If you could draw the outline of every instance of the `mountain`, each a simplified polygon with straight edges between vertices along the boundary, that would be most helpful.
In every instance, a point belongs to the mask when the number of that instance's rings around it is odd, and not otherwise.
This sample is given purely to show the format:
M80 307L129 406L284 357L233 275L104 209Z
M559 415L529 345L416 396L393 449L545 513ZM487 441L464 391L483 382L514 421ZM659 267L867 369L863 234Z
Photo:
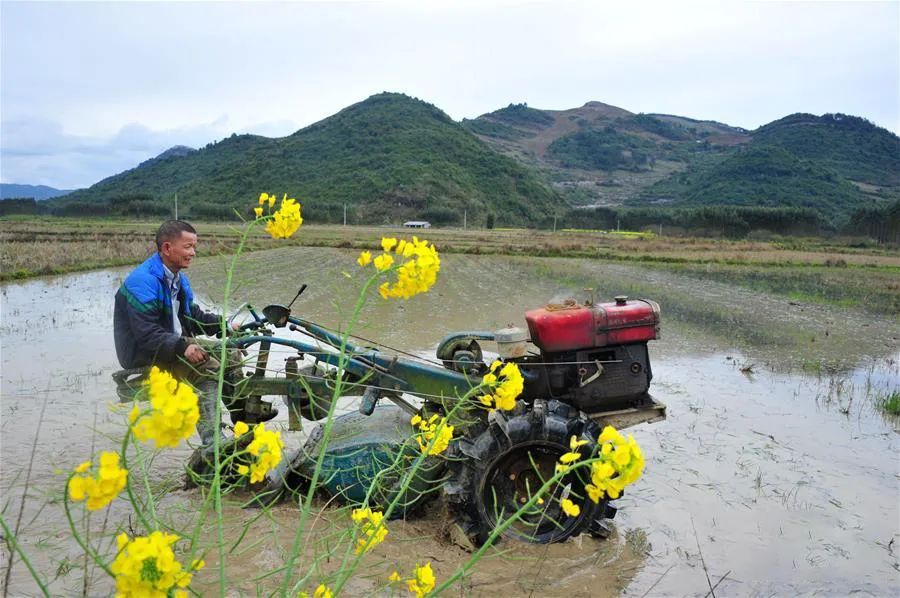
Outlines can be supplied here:
M629 202L633 205L670 203L677 206L738 206L780 208L786 207L813 208L831 217L845 220L856 210L869 204L866 194L832 170L824 167L817 161L801 158L780 147L752 144L719 160L696 164L691 168L651 187L642 200Z
M25 198L32 198L39 201L61 196L65 195L72 192L72 190L63 190L43 185L11 184L4 183L0 185L0 199Z
M177 158L186 156L197 151L196 149L181 145L176 145L164 151L157 156L140 163L137 168L146 167L154 163L165 160L169 158Z
M803 159L813 160L849 180L875 186L900 186L900 137L862 118L841 114L827 114L820 116L797 113L762 126L752 133L753 144L780 147Z
M184 215L230 217L234 208L247 212L261 191L296 197L302 204L305 218L321 222L339 222L347 205L349 222L394 223L409 219L426 219L436 224L483 223L493 213L497 226L535 224L551 219L555 210L566 208L565 201L534 172L509 157L498 154L435 106L401 94L382 92L287 137L274 139L251 135L235 135L199 150L167 151L133 169L109 178L60 200L57 208L64 213L89 209L97 213L141 213L166 214L176 191Z
M578 108L557 111L536 109L523 104L514 104L471 120L464 120L463 125L495 149L539 170L548 181L574 205L619 205L628 200L641 197L644 190L686 168L697 154L720 151L750 142L750 137L744 130L712 121L702 121L662 114L638 114L593 100Z
M537 169L575 206L658 206L681 207L726 206L809 208L819 211L826 218L840 225L859 209L881 208L900 198L900 137L861 118L842 114L793 114L751 131L715 122L663 114L638 114L597 102L590 102L579 108L561 111L541 110L517 103L462 124L497 150Z
M485 224L491 214L497 226L540 226L579 209L578 226L593 227L582 208L596 207L615 220L608 209L637 208L654 211L673 208L704 208L783 209L782 222L802 212L810 230L823 226L841 226L862 211L876 215L900 198L900 137L861 118L842 114L792 114L751 131L718 122L660 113L637 113L595 101L567 110L541 110L520 102L457 124L435 106L402 94L382 92L282 139L237 134L197 150L179 145L131 169L49 203L56 213L169 215L177 192L180 212L190 218L232 218L235 208L247 214L259 192L285 193L302 201L305 217L314 222L341 222L346 207L348 222L378 224L421 218L438 225Z

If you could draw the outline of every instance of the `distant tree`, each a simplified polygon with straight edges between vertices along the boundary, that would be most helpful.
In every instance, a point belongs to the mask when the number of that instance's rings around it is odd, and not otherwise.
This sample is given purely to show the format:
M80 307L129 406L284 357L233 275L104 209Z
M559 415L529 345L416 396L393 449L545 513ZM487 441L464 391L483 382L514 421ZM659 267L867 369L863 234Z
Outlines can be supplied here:
M486 220L486 228L489 229L493 229L495 224L495 217L493 213L488 213Z
M35 198L10 198L0 201L0 216L19 214L38 214L38 206Z
M455 210L440 206L433 206L421 212L421 218L433 224L440 225L448 225L457 224L460 220L460 214Z

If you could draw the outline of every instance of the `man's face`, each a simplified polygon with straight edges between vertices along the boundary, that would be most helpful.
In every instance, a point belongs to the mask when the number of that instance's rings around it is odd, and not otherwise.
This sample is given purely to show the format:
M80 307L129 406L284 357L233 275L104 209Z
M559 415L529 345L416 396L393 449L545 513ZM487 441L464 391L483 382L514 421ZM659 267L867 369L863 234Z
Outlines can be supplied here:
M181 270L188 268L192 260L196 253L197 234L182 231L181 235L177 240L163 242L160 253L164 263L172 272L176 273Z

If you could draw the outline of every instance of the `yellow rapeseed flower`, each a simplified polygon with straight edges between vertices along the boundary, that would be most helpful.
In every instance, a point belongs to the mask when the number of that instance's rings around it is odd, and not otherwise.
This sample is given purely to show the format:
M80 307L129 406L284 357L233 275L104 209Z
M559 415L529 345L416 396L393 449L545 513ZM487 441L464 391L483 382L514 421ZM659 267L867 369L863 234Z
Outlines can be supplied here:
M369 508L363 509L353 509L351 517L353 522L360 526L360 530L362 535L357 541L356 554L369 551L375 546L383 541L389 532L383 521L383 513L380 511L373 511Z
M92 474L88 471L94 464L90 461L80 464L75 470L75 474L69 480L67 489L70 499L77 502L87 499L86 507L91 511L100 509L111 503L126 486L128 471L119 466L119 455L114 452L102 452L100 458L100 467Z
M170 374L154 366L144 384L148 389L151 408L149 413L141 414L135 406L129 416L135 436L142 441L152 440L157 448L176 447L182 440L191 436L199 419L198 400L197 394L191 386L177 380Z
M454 427L448 424L445 417L440 418L435 414L430 417L427 421L422 419L419 415L414 416L411 420L412 425L419 428L420 432L415 437L421 451L430 455L438 455L442 453L447 449L452 438Z
M436 249L426 241L413 237L412 241L385 237L381 243L384 253L372 261L374 267L380 272L396 271L396 280L383 282L379 287L379 294L385 299L408 299L418 294L426 292L435 284L440 267L440 260ZM368 261L357 260L361 266L368 265Z
M290 238L302 224L303 220L301 213L301 206L297 203L295 199L289 198L285 195L278 210L266 220L266 231L274 238ZM271 208L274 204L275 200L274 196L269 196L269 207Z
M515 408L517 398L524 389L524 380L517 364L511 362L504 364L498 360L493 362L488 373L482 379L482 385L490 387L491 392L479 397L480 402L488 408L508 411Z
M362 267L367 266L372 260L370 251L362 251L357 259L357 263Z
M572 517L575 517L579 515L581 511L579 506L575 504L569 499L565 498L560 501L561 508L566 514Z
M255 207L254 210L255 216L258 218L262 217L263 213L263 208L261 207Z
M422 598L434 589L436 580L429 561L423 566L417 565L413 573L414 577L407 580L407 585L410 592L415 593L417 598Z
M250 465L238 465L237 470L240 476L250 474L250 483L256 483L263 480L268 472L276 467L282 459L283 443L280 432L265 430L265 424L259 423L253 427L253 439L247 447L247 452L255 458ZM238 428L236 424L235 428L236 432Z
M644 458L641 450L632 436L628 436L627 440L611 426L606 426L597 440L601 443L599 454L599 460L591 463L591 483L585 486L588 495L595 503L606 497L613 499L618 498L626 486L635 482L641 476L644 466Z
M582 455L578 449L582 446L588 444L588 440L579 440L576 435L572 435L569 442L570 451L565 453L560 457L556 466L556 473L564 472L570 469L571 464L581 459Z
M401 577L397 571L393 571L395 572L392 572L388 579L389 581L393 583L401 581Z
M334 594L333 594L332 590L323 584L320 584L316 589L313 594L313 598L333 598ZM309 598L309 593L302 591L298 594L297 598Z
M241 436L245 434L249 431L249 425L242 421L238 421L234 426L234 435L237 437Z
M394 261L393 257L390 254L384 253L375 258L373 262L374 267L379 271L382 272L387 270L393 265Z
M176 535L155 531L148 536L131 539L124 533L117 536L118 553L110 568L116 579L116 597L144 597L187 596L185 589L189 586L194 572L203 566L202 561L196 561L191 570L185 571L180 563L176 560L172 547L180 538Z

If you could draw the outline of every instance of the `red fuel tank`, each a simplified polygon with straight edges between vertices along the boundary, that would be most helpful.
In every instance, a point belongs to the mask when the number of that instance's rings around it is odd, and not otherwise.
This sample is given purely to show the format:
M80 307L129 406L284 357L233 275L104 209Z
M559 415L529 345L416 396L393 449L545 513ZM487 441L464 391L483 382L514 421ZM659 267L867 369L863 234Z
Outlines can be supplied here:
M545 352L557 352L612 345L639 343L659 338L660 308L656 302L642 299L630 300L625 297L616 297L616 302L591 305L578 305L573 302L561 305L549 305L543 308L526 312L526 320L531 336L531 342Z

